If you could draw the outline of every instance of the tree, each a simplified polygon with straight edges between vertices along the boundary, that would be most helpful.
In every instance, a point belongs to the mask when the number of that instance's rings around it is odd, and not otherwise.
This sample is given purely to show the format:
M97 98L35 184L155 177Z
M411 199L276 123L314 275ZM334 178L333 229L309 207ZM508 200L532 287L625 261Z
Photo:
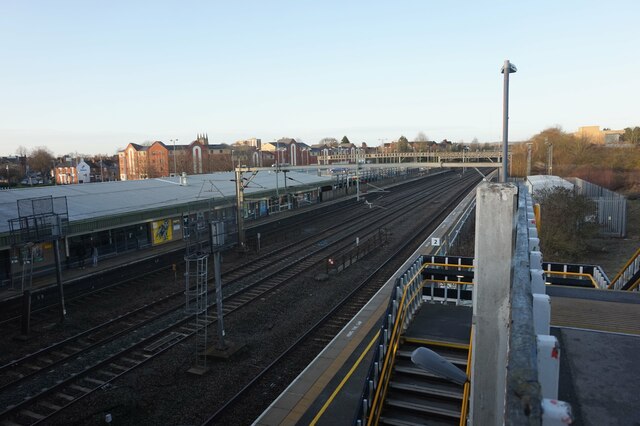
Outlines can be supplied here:
M322 145L326 145L332 147L336 147L338 144L338 140L335 138L330 137L326 137L322 139L318 142Z
M595 210L594 202L582 195L576 194L572 189L557 187L539 191L534 194L534 200L541 204L540 239L543 253L557 261L574 261L584 255L588 250L587 240L596 236L597 226L592 220Z
M629 127L628 127L624 129L625 132L623 136L622 134L622 139L626 142L632 144L640 144L640 127L637 126L633 128Z
M344 136L343 137L341 141L342 144L349 144L351 143L346 135Z
M28 152L26 148L23 146L18 146L16 149L15 153L20 157L26 157Z
M32 150L29 156L28 161L29 168L34 171L40 172L43 179L48 176L53 166L54 159L53 155L49 149L45 147L37 147Z
M402 136L398 139L397 146L397 152L408 152L412 151L409 145L408 139L404 136Z
M428 142L429 140L428 136L423 132L421 130L416 136L414 140L416 142Z

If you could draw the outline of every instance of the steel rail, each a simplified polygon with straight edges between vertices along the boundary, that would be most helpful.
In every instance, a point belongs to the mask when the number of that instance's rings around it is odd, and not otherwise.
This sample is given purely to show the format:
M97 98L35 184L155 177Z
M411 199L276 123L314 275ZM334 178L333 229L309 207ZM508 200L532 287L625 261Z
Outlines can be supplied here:
M390 264L394 262L408 247L412 246L413 240L407 240L377 268L360 282L351 292L342 299L326 314L260 372L238 392L204 422L203 425L212 425L217 423L220 417L242 398L265 376L277 365L293 352L298 349L303 342L311 338L318 329L333 318L338 310L355 298L362 292L365 287L374 281L375 277ZM463 197L459 195L449 202L441 214L432 219L422 227L418 233L422 234L444 218L449 209ZM378 286L374 285L371 294L375 294L386 281L387 277ZM467 185L464 191L465 194L472 185ZM361 307L368 302L369 298L365 298L367 302L363 302ZM419 238L421 243L424 238ZM345 325L351 320L345 321Z

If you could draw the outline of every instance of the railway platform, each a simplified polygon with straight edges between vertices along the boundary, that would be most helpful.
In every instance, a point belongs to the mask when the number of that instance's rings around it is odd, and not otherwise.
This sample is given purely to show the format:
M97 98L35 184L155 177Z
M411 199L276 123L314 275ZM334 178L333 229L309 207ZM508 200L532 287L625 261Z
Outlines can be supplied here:
M271 405L253 425L346 425L353 424L358 410L364 383L370 365L373 352L372 347L377 341L379 326L388 304L390 287L385 286L380 291L345 328L334 340ZM432 343L456 347L460 345L468 345L471 325L471 309L467 307L435 303L423 305L404 334L403 341L427 345Z
M65 286L80 280L85 280L98 275L125 267L132 266L147 261L152 261L160 256L172 253L178 253L185 248L185 242L181 240L168 242L164 244L131 251L123 255L113 256L100 256L97 266L93 267L91 257L85 259L85 268L75 267L65 268L62 273L62 280ZM27 277L24 282L17 276L12 286L0 286L0 303L21 297L24 288L29 288L32 293L57 286L55 273L52 269L49 273L32 276L30 284ZM356 195L334 200L306 208L285 211L249 222L245 228L249 229L275 222L297 215L306 213L314 208L319 208L344 201Z

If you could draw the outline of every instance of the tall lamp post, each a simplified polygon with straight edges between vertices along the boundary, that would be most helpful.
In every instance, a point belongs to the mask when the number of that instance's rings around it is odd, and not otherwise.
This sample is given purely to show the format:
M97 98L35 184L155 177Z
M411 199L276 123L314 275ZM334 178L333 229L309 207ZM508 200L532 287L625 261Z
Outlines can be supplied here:
M506 183L508 180L508 113L509 91L509 74L517 72L517 67L508 60L505 60L501 72L504 76L503 105L503 145L502 168L502 177L501 182Z
M177 170L176 153L176 142L179 140L177 139L173 139L169 140L173 143L173 154L174 172L174 176L178 175L177 174Z

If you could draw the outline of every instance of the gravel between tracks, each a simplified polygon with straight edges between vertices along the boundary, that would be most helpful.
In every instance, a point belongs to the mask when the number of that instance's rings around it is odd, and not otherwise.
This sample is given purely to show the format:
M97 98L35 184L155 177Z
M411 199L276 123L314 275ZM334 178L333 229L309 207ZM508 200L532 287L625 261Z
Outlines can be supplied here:
M212 360L210 366L210 371L202 377L191 375L185 371L193 364L195 345L192 341L187 341L172 349L148 365L116 382L112 387L88 397L85 401L70 409L57 424L93 425L104 424L104 416L109 412L117 425L183 425L200 424L230 396L235 393L258 372L271 362L273 355L281 353L299 337L303 331L321 318L325 310L351 290L361 276L365 275L391 253L392 246L413 230L412 221L405 221L395 228L389 243L376 252L339 274L326 281L315 281L315 273L307 273L279 290L269 294L262 301L244 309L224 320L228 339L245 344L244 348L229 360ZM310 359L302 360L296 365L289 366L289 371L282 371L282 382L273 384L273 392L264 395L264 401L255 401L255 406L267 406L315 355L310 355ZM252 413L249 418L236 418L235 424L250 424L255 417Z

